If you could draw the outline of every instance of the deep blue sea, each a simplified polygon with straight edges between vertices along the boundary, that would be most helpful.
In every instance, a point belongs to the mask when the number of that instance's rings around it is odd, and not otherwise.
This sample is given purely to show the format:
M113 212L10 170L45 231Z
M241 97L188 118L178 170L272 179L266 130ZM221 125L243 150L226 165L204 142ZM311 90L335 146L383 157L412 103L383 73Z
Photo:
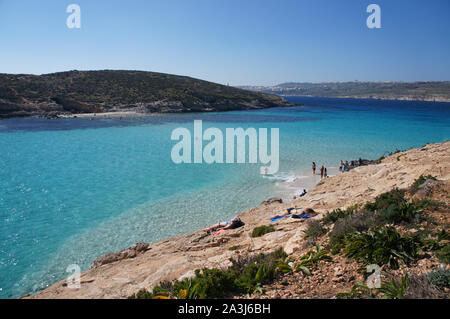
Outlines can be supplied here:
M347 160L362 158L375 159L394 150L421 146L429 142L442 142L450 139L450 103L287 97L292 102L301 103L305 106L221 113L160 115L133 119L56 119L12 119L0 121L0 298L15 298L27 293L33 293L69 275L65 270L69 264L78 264L85 271L96 257L125 248L139 241L151 242L192 231L232 217L243 210L256 206L263 200L279 193L279 184L309 169L312 161L330 167L337 166L340 159ZM280 171L272 178L265 178L259 174L260 164L174 164L171 159L171 151L175 142L171 140L171 131L178 127L193 128L193 120L203 120L203 127L232 128L280 128Z

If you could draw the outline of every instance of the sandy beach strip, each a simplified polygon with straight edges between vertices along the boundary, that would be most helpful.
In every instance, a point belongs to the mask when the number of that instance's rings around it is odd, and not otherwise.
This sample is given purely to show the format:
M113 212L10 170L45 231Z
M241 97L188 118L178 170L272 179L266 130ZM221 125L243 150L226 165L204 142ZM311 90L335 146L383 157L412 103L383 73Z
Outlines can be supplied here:
M284 202L289 202L295 199L294 196L297 198L304 188L308 192L314 188L322 179L320 175L320 168L318 167L315 175L313 175L311 169L304 169L296 171L290 177L285 180L280 181L275 184L274 195L282 198ZM333 177L341 173L337 167L327 167L328 172L328 177Z
M85 113L77 114L61 115L58 117L63 118L90 118L95 119L100 118L98 119L113 118L127 118L140 117L155 116L159 114L155 113L145 113L133 111L117 111L119 112L115 112L93 113Z

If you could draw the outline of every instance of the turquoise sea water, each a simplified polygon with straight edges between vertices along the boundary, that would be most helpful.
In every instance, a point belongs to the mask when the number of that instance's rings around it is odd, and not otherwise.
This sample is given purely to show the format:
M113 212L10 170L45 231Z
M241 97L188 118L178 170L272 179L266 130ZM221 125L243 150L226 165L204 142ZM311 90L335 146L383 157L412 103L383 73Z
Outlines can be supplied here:
M450 103L414 102L289 97L292 102L302 103L306 106L252 111L201 114L161 115L143 118L118 120L59 119L55 120L31 119L0 120L0 298L13 298L28 293L32 293L68 276L66 269L69 264L78 264L85 271L95 258L109 252L120 250L140 241L150 242L195 230L232 217L239 212L258 205L264 199L278 193L277 185L308 169L314 160L318 165L337 166L340 159L377 158L389 151L421 146L428 142L440 142L450 139ZM193 121L202 119L205 127L229 128L270 127L280 128L280 169L274 178L263 178L259 173L260 164L173 164L170 155L174 142L170 140L172 130L178 127L193 128Z

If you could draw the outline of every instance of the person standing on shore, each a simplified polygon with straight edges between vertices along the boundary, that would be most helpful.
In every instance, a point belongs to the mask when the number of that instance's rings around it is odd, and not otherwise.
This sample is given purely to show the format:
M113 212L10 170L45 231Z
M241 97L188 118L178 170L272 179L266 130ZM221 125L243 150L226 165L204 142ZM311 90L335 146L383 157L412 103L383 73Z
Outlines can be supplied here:
M313 175L315 175L316 167L316 163L314 162L312 162L312 169Z
M340 164L339 171L343 171L344 164L342 160L340 160Z
M322 165L320 169L320 174L322 179L324 176L324 166Z
M327 168L324 168L324 177L327 178L328 177L327 174Z

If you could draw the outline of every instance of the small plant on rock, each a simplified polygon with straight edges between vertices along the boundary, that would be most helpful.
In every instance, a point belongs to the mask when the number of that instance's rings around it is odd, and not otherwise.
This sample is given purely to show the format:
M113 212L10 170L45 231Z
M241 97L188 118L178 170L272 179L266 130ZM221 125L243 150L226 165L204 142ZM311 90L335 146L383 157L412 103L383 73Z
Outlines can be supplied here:
M329 251L319 246L316 246L316 250L312 250L308 251L305 255L301 257L299 263L296 265L295 269L302 272L307 275L311 275L311 269L316 267L321 261L331 261L333 257L329 256Z
M388 299L403 299L409 287L409 278L407 274L404 276L399 280L395 280L393 277L391 281L385 281L381 282L381 288L377 289L380 290L378 291L384 294L383 298Z
M251 236L254 237L260 237L268 233L276 231L273 225L269 225L269 226L262 225L262 226L257 227L253 229Z
M439 269L431 272L426 275L426 277L429 281L432 284L437 287L441 289L448 288L450 288L450 269Z

